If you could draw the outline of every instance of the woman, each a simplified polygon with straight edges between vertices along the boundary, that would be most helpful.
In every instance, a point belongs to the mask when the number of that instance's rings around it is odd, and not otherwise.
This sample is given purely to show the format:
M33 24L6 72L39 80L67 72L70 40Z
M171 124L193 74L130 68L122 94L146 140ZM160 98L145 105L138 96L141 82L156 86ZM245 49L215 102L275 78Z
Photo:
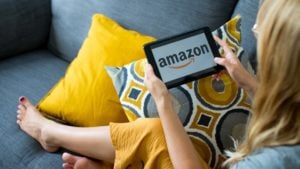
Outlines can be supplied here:
M300 168L300 82L297 74L300 72L300 48L298 40L300 39L300 22L296 21L300 18L300 0L266 0L263 4L258 15L255 32L258 39L258 82L243 68L240 62L225 43L216 37L215 39L225 51L224 58L216 58L215 62L225 67L235 82L246 90L253 98L253 113L250 119L244 141L238 146L236 151L224 164L230 167L235 168ZM155 101L160 119L142 119L126 124L110 124L110 126L85 128L72 127L59 124L44 118L25 97L21 97L18 109L17 122L24 131L40 142L44 149L50 152L56 151L60 146L96 160L63 153L64 169L75 168L100 168L104 166L99 160L114 164L116 168L134 168L139 165L145 168L207 168L198 156L189 138L185 132L172 106L171 96L163 83L154 75L152 67L147 65L145 83ZM135 152L135 157L125 153L131 150ZM136 141L140 141L138 147L130 146ZM146 127L139 131L140 126ZM149 131L143 136L144 131Z

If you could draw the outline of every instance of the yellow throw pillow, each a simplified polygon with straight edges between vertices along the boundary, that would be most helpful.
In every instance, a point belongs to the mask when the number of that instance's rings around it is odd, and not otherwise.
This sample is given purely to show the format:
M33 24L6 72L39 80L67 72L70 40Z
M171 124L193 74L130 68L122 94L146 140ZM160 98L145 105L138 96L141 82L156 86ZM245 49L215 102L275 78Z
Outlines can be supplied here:
M77 56L70 65L65 75L42 100L38 103L37 107L48 117L60 120L66 123L78 126L88 126L105 125L111 122L123 122L127 120L111 80L104 69L104 65L111 65L120 66L145 57L142 46L147 43L155 39L141 34L134 31L127 30L123 28L114 21L101 14L95 14L92 20L92 24L88 36L85 40Z

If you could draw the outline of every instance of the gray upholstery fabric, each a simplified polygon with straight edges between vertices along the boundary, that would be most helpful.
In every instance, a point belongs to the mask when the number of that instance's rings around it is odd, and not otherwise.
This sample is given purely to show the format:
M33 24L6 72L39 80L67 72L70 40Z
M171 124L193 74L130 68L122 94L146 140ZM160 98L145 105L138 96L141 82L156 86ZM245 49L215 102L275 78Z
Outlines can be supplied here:
M45 152L37 142L20 130L16 123L16 110L19 96L23 95L27 96L35 103L42 98L63 75L68 65L68 63L62 60L45 50L39 50L33 52L24 54L6 59L0 62L0 144L1 142L0 151L0 169L7 169L11 168L16 169L23 169L27 168L34 169L46 169L61 168L62 160L61 162L60 154L52 154Z
M161 38L204 26L210 26L212 30L226 22L231 17L237 0L213 0L174 0L170 1L162 0L154 0L150 1L142 0L48 0L0 0L0 145L0 169L46 169L61 168L62 161L60 156L61 152L55 153L46 153L37 142L20 130L16 124L16 109L19 95L28 96L36 104L58 81L63 75L69 63L61 59L71 61L76 55L89 29L92 15L96 13L102 13L119 22L122 26L150 35ZM257 2L248 0L240 0L234 13L240 13L243 17L242 30L243 42L247 55L253 58L255 51L255 40L252 36L250 29L254 22L257 9ZM49 49L59 55L61 58L55 56L48 51L39 49L47 40L49 30L51 30L48 45Z
M23 95L29 96L35 103L51 88L59 79L59 78L63 76L68 65L68 63L51 54L48 50L39 50L24 54L3 60L0 64L0 75L1 79L0 84L0 95L5 97L1 98L0 106L2 112L4 106L14 106L12 105L18 98L18 96ZM9 110L16 107L11 107L5 110Z
M58 55L67 60L71 61L77 53L80 47L82 42L86 36L90 25L92 15L95 13L102 13L110 17L118 22L123 26L157 38L161 38L190 30L204 26L208 26L214 29L226 22L230 18L237 0L227 0L226 3L222 0L192 0L174 0L170 1L162 0L153 0L149 1L143 0L101 0L97 1L89 0L81 1L83 0L52 0L52 16L53 14L49 46L49 48Z
M244 60L241 61L245 63L244 64L249 61L253 69L256 70L257 61L256 58L256 40L253 33L251 29L255 23L257 13L259 4L259 1L245 0L239 0L235 9L234 12L233 16L240 14L242 17L241 29L242 35L242 46L245 50L244 57L245 55Z
M49 32L51 14L50 11L50 0L20 0L16 1L8 0L1 0L0 3L0 59L9 56L17 54L22 52L31 50L41 46L41 45L45 45Z

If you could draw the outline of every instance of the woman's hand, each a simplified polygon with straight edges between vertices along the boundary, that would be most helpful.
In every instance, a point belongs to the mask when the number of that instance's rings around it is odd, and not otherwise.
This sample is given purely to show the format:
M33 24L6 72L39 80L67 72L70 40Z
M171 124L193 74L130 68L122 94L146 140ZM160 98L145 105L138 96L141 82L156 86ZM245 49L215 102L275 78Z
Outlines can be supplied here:
M253 97L257 84L257 80L245 69L239 60L226 43L216 36L214 36L215 41L224 49L224 57L220 58L215 58L214 61L218 64L224 66L231 77L236 83L239 86L245 89L251 97Z
M154 74L152 66L149 64L147 64L145 70L145 77L144 82L147 88L150 92L152 96L156 103L163 99L166 99L171 101L171 97L169 92L164 83Z

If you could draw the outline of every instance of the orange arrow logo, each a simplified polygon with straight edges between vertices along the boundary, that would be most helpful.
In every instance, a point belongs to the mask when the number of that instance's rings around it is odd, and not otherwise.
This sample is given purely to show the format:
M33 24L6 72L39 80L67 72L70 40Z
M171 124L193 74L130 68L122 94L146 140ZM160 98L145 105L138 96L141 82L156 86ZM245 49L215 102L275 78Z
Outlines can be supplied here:
M190 59L189 57L189 62L186 63L182 65L174 66L169 66L169 68L176 69L180 69L186 67L191 64L194 63L195 59L196 58L192 57Z

